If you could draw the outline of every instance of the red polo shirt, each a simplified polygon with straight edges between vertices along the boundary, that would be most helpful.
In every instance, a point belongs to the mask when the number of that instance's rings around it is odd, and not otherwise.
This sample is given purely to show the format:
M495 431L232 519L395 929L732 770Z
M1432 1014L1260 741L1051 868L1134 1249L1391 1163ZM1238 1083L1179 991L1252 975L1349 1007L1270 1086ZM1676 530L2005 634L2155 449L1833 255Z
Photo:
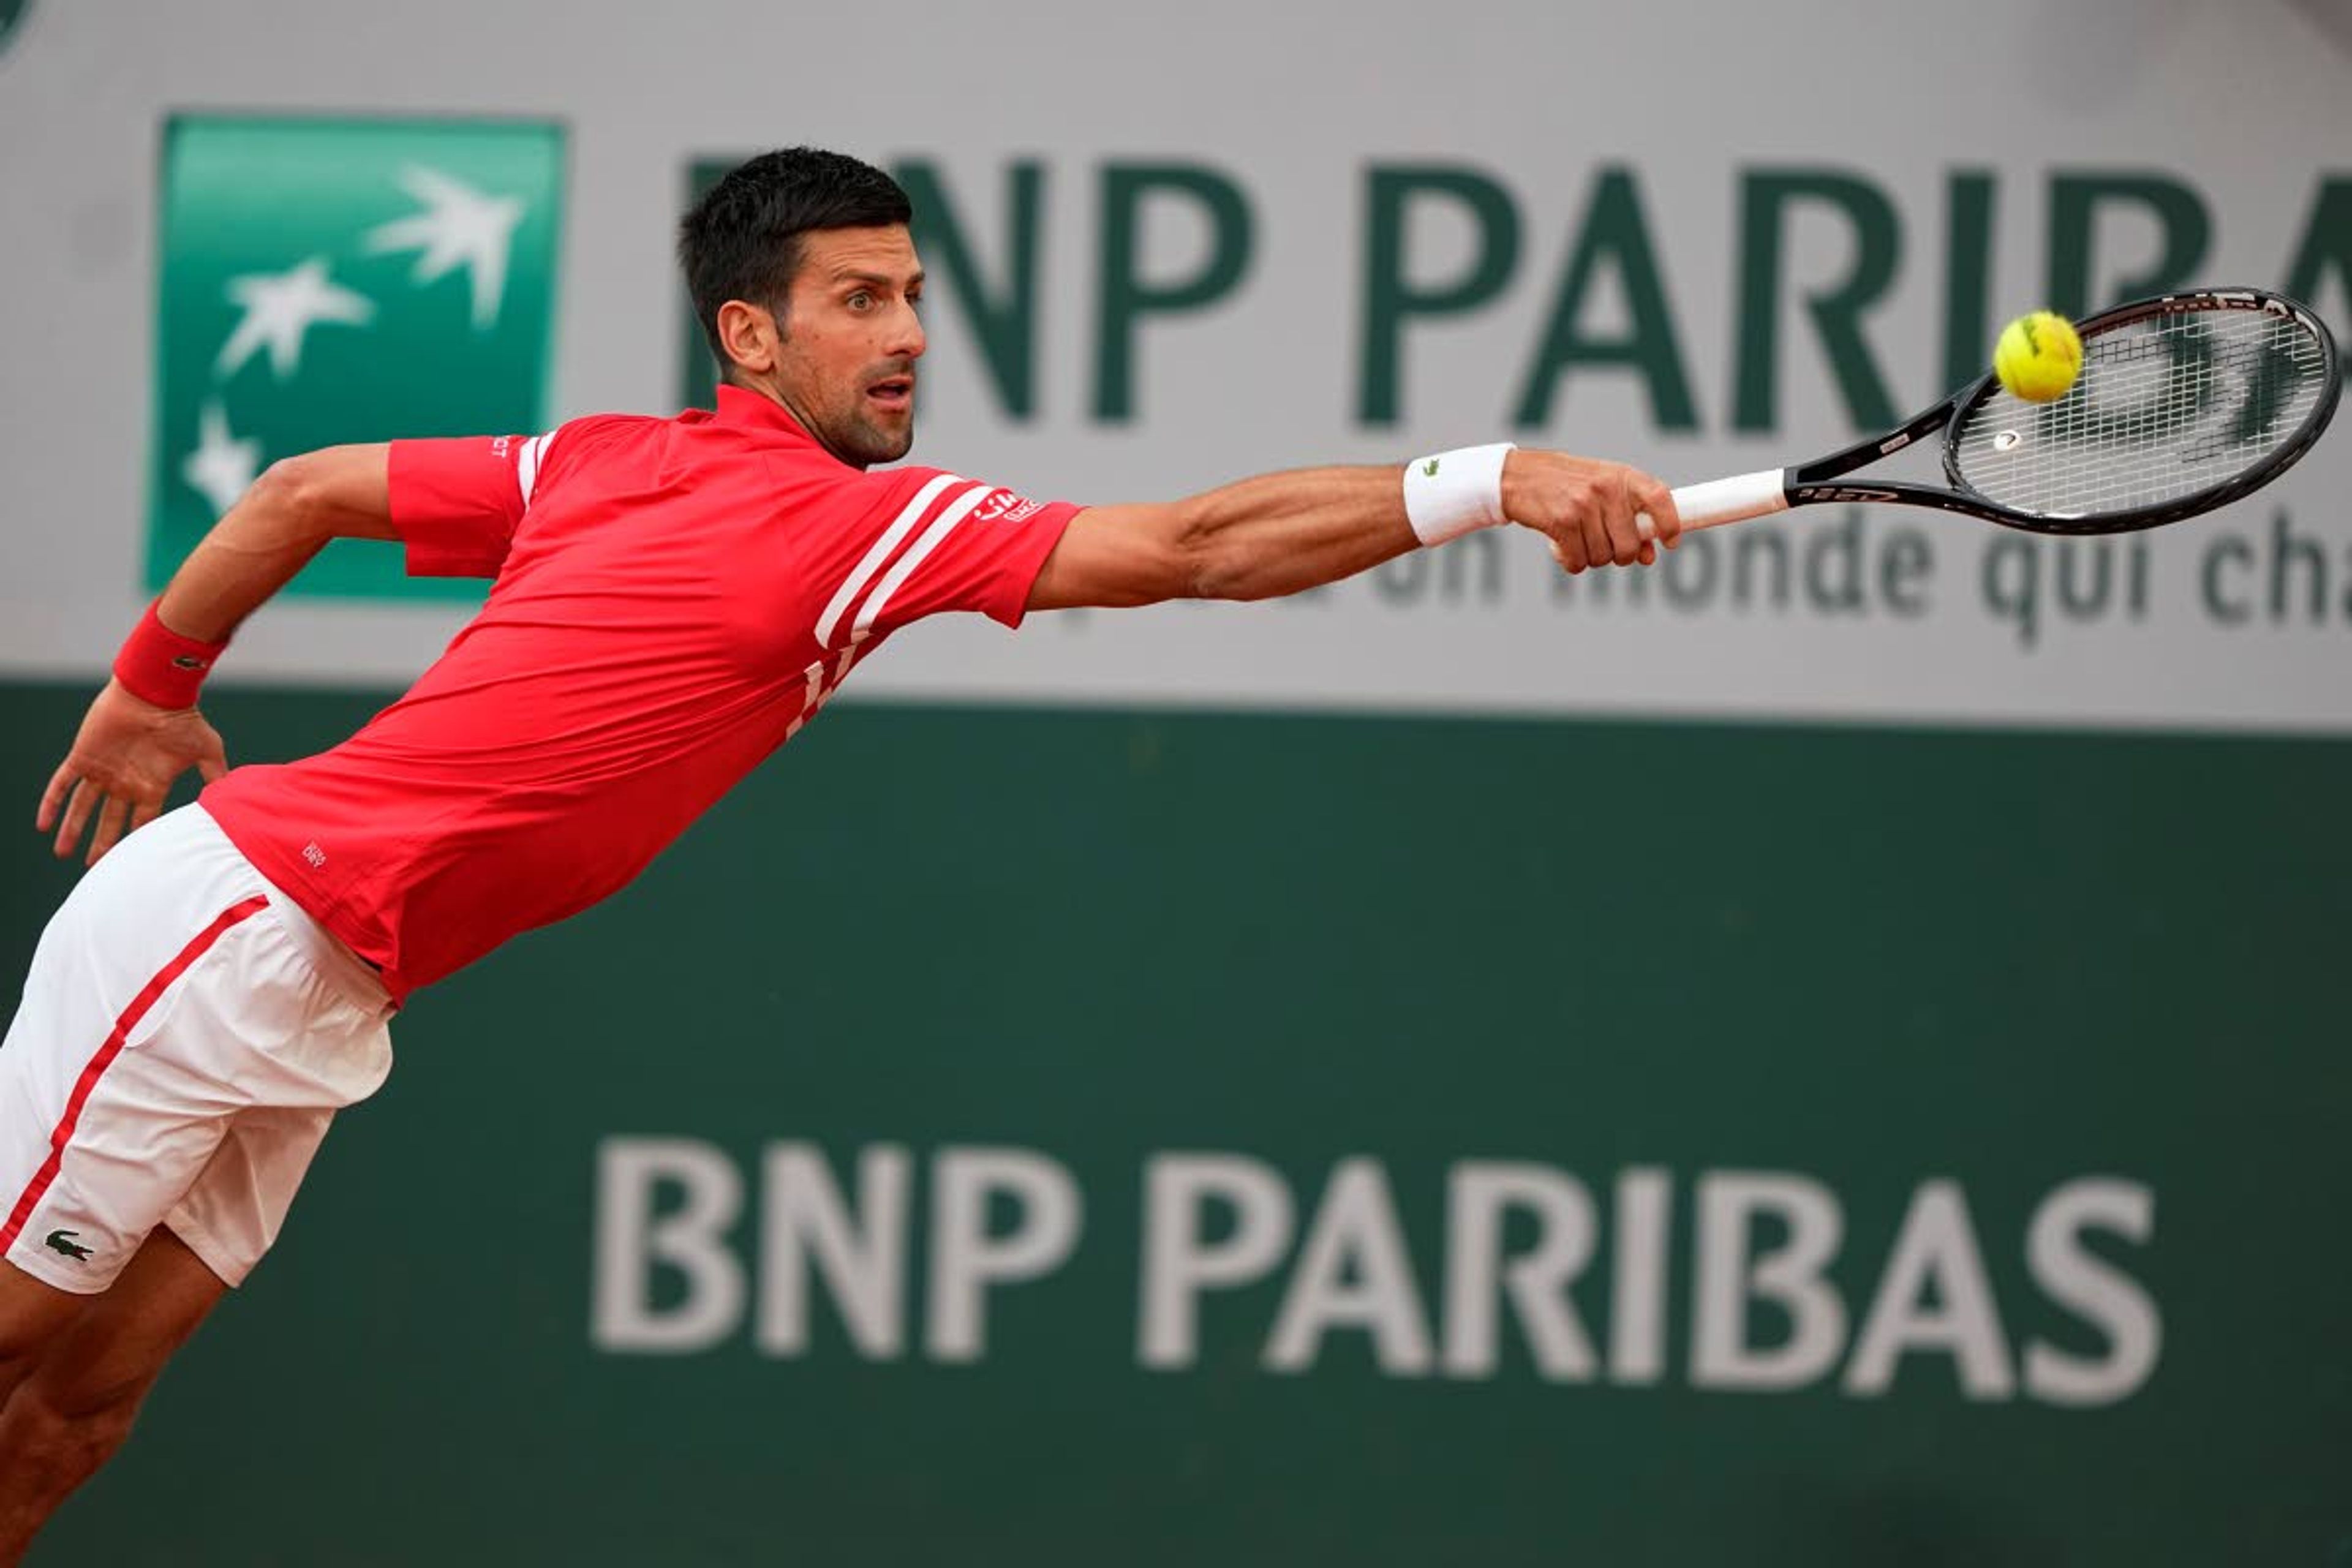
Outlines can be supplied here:
M519 933L571 916L624 887L687 826L815 714L854 666L901 626L938 612L976 611L1017 626L1031 586L1075 510L930 468L864 472L832 457L770 399L721 386L716 415L583 417L542 437L395 441L390 450L390 500L412 574L495 576L486 605L409 691L341 746L291 765L240 767L203 792L201 802L253 864L383 974L395 997L446 976Z

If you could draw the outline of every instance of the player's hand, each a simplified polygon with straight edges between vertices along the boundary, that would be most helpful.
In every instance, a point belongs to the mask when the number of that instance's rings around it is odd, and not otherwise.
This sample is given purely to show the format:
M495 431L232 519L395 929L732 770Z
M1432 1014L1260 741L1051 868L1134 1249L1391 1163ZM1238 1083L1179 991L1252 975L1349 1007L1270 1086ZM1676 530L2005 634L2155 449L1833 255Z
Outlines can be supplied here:
M110 679L89 710L70 752L53 776L42 797L35 823L38 832L55 832L54 854L69 858L93 821L86 863L93 865L124 835L158 816L173 782L193 766L207 783L227 772L222 739L196 709L167 710L147 703Z
M1502 496L1504 513L1514 521L1538 530L1549 538L1554 557L1570 574L1579 574L1589 566L1649 564L1655 562L1657 545L1675 548L1682 527L1669 487L1650 475L1623 465L1550 452L1518 449L1508 454L1504 468ZM1639 520L1645 512L1651 528L1646 538Z

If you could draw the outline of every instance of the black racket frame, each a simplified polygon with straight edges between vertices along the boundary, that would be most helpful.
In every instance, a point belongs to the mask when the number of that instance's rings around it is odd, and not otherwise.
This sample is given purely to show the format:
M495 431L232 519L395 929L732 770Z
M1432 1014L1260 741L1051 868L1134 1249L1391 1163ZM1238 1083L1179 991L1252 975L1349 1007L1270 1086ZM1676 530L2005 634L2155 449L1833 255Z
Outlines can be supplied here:
M2294 319L2313 334L2324 355L2322 392L2297 431L2261 463L2223 481L2159 505L2074 517L2029 512L2007 507L1972 488L1959 471L1957 450L1959 430L1977 407L2001 390L1996 374L1989 373L1890 434L1848 447L1789 471L1785 488L1789 504L1895 503L1927 506L2039 534L2073 537L2103 535L2148 529L2198 515L2241 499L2277 477L2309 450L2332 420L2342 389L2342 374L2333 336L2313 311L2295 300L2260 289L2230 288L2192 290L2158 296L2118 306L2082 321L2077 329L2085 340L2154 316L2200 310L2257 310ZM1892 481L1836 482L1862 468L1906 449L1941 430L1943 469L1953 489Z

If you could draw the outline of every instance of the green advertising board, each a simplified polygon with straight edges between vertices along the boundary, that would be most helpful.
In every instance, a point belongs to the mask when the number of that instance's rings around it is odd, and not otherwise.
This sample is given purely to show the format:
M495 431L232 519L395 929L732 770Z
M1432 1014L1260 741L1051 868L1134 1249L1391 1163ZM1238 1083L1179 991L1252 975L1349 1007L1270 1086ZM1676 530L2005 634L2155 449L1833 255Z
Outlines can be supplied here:
M2352 1201L2337 964L2352 855L2332 804L2352 787L2352 749L2339 742L850 706L747 784L620 899L421 995L394 1028L401 1063L382 1096L341 1121L277 1251L167 1376L122 1459L68 1508L35 1564L1001 1563L2340 1563L2352 1535L2352 1260L2329 1219ZM381 698L227 690L209 705L238 756L258 760L331 743ZM4 694L0 776L39 777L83 694L21 686ZM26 836L5 885L5 948L21 959L69 878Z

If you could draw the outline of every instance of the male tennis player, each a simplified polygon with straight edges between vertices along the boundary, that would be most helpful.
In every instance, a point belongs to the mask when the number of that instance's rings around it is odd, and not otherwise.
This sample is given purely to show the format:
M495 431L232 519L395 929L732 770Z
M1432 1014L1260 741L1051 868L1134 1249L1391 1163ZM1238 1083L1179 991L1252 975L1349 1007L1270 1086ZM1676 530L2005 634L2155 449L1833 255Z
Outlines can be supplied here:
M921 468L873 471L911 447L923 282L901 189L856 159L802 148L757 157L728 175L682 222L679 252L700 321L725 374L714 412L582 417L540 437L414 440L327 449L274 465L194 552L127 642L37 812L61 857L87 843L93 867L44 933L0 1063L0 1563L14 1563L53 1508L118 1447L163 1363L268 1248L334 1111L373 1092L391 1065L387 1019L409 993L620 889L702 811L813 717L856 664L922 616L967 610L1017 626L1028 609L1281 595L1344 578L1412 549L1509 519L1546 532L1565 568L1653 561L1637 513L1670 545L1680 527L1665 487L1622 466L1492 446L1442 453L1397 468L1332 468L1253 478L1181 502L1077 508ZM195 707L201 681L238 625L333 537L400 541L411 573L495 578L486 605L411 690L341 747L290 765L226 769L222 742ZM198 802L153 822L174 779L193 766L208 781Z

